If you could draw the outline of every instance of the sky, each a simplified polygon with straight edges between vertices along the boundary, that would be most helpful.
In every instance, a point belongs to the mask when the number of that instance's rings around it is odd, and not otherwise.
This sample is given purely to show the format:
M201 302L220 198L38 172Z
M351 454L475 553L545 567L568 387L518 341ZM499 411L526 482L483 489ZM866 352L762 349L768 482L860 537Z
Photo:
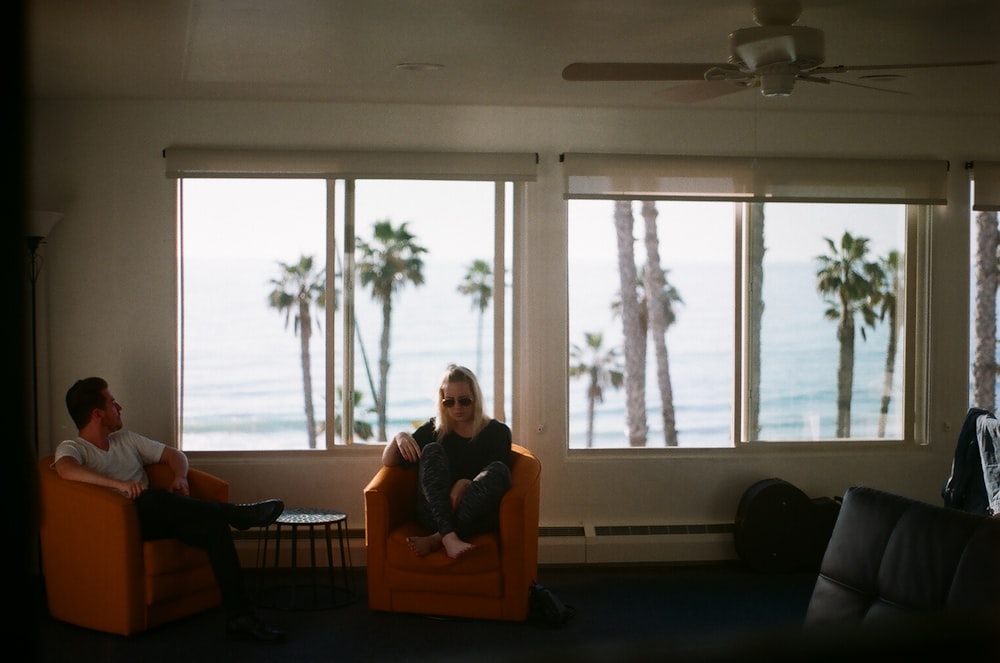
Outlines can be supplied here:
M326 183L321 180L185 180L185 254L190 257L257 257L290 261L325 246L322 221L325 217ZM470 182L426 182L396 181L358 181L356 200L357 234L368 238L373 221L389 218L397 225L405 220L422 245L433 248L436 256L465 259L470 251L464 239L469 223L493 224L492 183ZM777 261L797 260L827 252L821 237L837 238L845 227L854 234L871 238L872 253L881 254L889 247L902 249L903 205L818 205L785 203L766 206L766 259ZM659 202L661 223L673 217L696 221L690 241L662 243L661 252L665 264L719 260L717 239L731 240L732 203ZM570 201L568 224L593 223L599 227L612 220L612 201ZM608 245L586 232L569 232L569 258L584 261L608 258ZM640 238L642 220L635 205L636 233ZM342 201L337 201L337 219L342 219Z
M194 257L266 257L285 256L286 263L324 246L323 223L326 213L326 182L319 180L232 180L185 180L185 254ZM355 212L358 237L368 238L374 221L390 218L396 226L405 221L423 246L433 247L436 255L466 259L470 251L463 239L470 222L493 225L493 184L478 182L419 182L399 180L394 181L362 181L357 183ZM342 185L337 191L338 232L341 224L343 203Z
M828 252L822 237L838 240L845 228L856 236L869 237L872 254L884 254L889 247L902 250L905 207L901 205L866 205L777 203L765 206L765 226L766 260L781 262L800 261ZM660 241L661 258L665 265L698 262L732 261L731 248L719 251L721 241L732 247L733 203L658 202L659 224L668 224L672 218L694 221L676 242ZM598 228L613 218L613 201L570 201L569 216L569 259L586 260L608 259L608 247L605 241L594 241L592 231L573 232L575 223L596 223ZM635 235L641 239L642 223L639 205L634 204ZM663 225L665 231L671 226Z

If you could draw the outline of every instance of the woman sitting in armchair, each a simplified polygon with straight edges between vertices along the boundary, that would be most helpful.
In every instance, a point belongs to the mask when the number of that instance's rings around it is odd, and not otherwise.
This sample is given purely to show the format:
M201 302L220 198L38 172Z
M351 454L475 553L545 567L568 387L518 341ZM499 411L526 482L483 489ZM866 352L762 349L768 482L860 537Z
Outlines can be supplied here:
M401 432L386 444L382 457L383 465L418 465L417 520L431 535L408 537L407 542L416 555L424 556L443 547L451 558L456 558L474 547L469 541L477 534L497 530L500 500L511 485L510 462L512 435L508 426L485 415L481 389L475 376L469 369L453 364L447 368L438 388L437 415L411 433Z

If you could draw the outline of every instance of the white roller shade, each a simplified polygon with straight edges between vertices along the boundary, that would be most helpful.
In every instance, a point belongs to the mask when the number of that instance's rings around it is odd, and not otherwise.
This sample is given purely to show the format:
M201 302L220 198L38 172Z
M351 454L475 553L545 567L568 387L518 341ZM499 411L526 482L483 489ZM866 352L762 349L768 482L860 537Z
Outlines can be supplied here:
M687 156L588 154L563 154L567 199L672 200L783 202L893 203L946 204L948 162L944 160L898 160L712 157Z
M537 174L537 155L533 153L478 153L275 150L173 147L163 150L167 178L306 178L463 180L474 181L535 181Z
M975 161L971 170L974 183L974 190L973 211L1000 211L1000 162L992 161Z

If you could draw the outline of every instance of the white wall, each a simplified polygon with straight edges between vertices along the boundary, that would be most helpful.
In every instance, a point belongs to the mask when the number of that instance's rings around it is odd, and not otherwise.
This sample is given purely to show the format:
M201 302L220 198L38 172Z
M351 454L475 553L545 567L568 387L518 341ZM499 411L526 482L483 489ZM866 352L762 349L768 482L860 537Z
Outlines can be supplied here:
M30 117L29 209L57 209L66 215L47 240L40 298L42 370L41 452L76 433L62 403L65 390L75 379L96 373L108 378L123 407L127 427L170 443L174 436L176 325L174 181L165 178L161 150L172 145L538 152L539 181L530 187L529 220L514 239L524 295L515 302L517 315L513 425L517 441L533 450L543 462L541 525L731 523L741 493L756 480L777 475L796 484L812 496L838 495L851 485L866 484L937 503L967 404L968 328L968 215L966 159L1000 158L996 135L999 114L919 117L797 114L774 109L766 99L755 112L668 108L638 111L263 103L51 100L35 104ZM636 451L569 455L566 450L566 307L565 212L558 154L571 151L676 153L715 155L948 158L951 162L950 205L935 210L931 240L933 276L930 307L929 446L918 449L775 449ZM228 478L236 502L280 495L291 505L325 506L347 511L352 529L363 526L362 489L379 464L377 449L349 448L330 454L192 455L192 464Z

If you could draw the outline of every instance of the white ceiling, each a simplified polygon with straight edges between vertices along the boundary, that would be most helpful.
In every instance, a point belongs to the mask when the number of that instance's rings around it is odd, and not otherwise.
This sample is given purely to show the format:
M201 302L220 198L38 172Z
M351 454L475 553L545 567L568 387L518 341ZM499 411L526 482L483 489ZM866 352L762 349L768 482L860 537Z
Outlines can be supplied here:
M726 62L729 31L753 25L752 0L27 0L28 95L43 97L270 100L482 105L670 107L658 93L672 84L659 82L570 83L561 79L562 67L574 61ZM800 24L824 30L826 37L826 66L1000 59L1000 0L804 0ZM1000 65L982 67L912 70L903 78L883 84L908 95L885 93L841 85L798 83L791 98L764 99L753 89L696 104L708 108L739 108L761 103L804 111L948 112L997 113L1000 108ZM444 65L436 71L405 71L395 66L404 62L428 62ZM856 74L841 74L840 80L858 81Z

